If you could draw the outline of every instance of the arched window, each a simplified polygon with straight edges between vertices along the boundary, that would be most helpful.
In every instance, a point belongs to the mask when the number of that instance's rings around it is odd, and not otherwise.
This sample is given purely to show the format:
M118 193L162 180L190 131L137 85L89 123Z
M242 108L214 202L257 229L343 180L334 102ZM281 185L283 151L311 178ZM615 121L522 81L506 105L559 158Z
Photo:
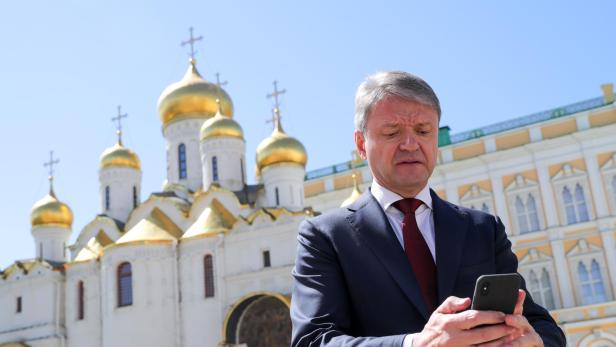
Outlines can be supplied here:
M118 305L119 307L132 305L132 274L131 263L125 262L118 266L117 280L118 286Z
M544 268L542 271L541 279L541 283L543 299L544 306L548 309L552 309L556 308L555 305L554 298L552 293L551 282L548 271Z
M218 163L217 158L218 157L214 156L212 158L212 179L214 182L218 182L219 180L218 167Z
M179 179L183 179L187 178L187 167L186 152L186 148L185 144L181 143L178 147L178 161L179 175Z
M584 193L583 189L580 184L576 184L575 193L576 207L578 219L581 222L590 220L589 219L588 212L585 200Z
M213 266L213 262L212 255L207 254L204 258L204 276L205 294L205 298L214 297L214 281Z
M562 193L563 201L565 207L565 211L567 220L567 224L573 224L577 222L576 214L572 196L570 191L569 191L568 187L564 186Z
M136 208L138 205L137 186L133 186L133 208Z
M582 298L583 304L590 304L602 302L606 300L605 290L604 292L602 277L598 263L593 259L591 266L591 273L589 274L585 265L580 261L578 264L578 274L582 291Z
M536 231L540 229L537 209L536 205L535 200L532 194L529 193L527 200L526 209L527 207L527 213L530 223L530 231Z
M110 186L106 186L105 189L105 209L107 212L110 208Z
M77 319L79 320L83 320L84 318L84 295L85 293L83 280L78 282L77 291Z
M483 203L482 206L481 211L488 213L490 213L489 207L488 207L486 203Z
M277 186L275 189L275 198L276 206L279 206L280 204L279 194L279 190Z
M516 212L518 221L518 224L519 230L521 234L529 232L529 229L527 221L526 210L524 204L519 196L516 196L515 203Z
M535 301L543 306L548 309L554 309L555 307L554 300L552 292L551 283L548 272L544 267L541 272L541 278L538 277L534 270L531 270L529 274L529 290L532 296Z

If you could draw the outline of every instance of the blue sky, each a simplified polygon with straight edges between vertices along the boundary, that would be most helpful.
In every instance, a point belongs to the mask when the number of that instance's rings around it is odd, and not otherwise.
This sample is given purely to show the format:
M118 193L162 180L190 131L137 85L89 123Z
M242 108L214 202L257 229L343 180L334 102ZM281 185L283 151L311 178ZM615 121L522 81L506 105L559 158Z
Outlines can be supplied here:
M142 199L159 190L165 177L165 152L156 102L163 88L181 78L187 66L188 51L180 46L191 25L205 39L197 45L197 66L206 79L213 80L219 71L234 102L236 119L243 127L247 141L248 175L253 183L254 149L272 130L266 122L273 104L265 95L271 92L274 78L288 92L280 99L284 129L304 143L309 154L308 170L316 169L348 160L353 146L353 95L360 80L377 70L396 69L409 71L424 77L440 96L443 112L442 125L449 125L455 133L601 95L600 84L616 81L614 27L615 2L602 1L424 1L106 1L16 1L3 4L0 14L0 98L3 126L0 149L0 192L3 198L0 207L0 267L35 255L28 216L33 203L47 193L48 185L43 164L52 148L60 159L55 184L57 196L71 206L75 215L72 238L101 210L98 193L98 165L100 153L115 142L115 127L111 120L119 103L130 116L124 123L124 143L140 155L143 170Z

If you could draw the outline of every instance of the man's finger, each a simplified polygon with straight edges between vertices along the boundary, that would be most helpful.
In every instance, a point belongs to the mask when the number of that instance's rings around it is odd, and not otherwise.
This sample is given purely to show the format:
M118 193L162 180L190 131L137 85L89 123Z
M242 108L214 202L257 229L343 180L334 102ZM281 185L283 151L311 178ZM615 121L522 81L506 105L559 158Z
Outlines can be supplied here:
M488 325L504 323L506 315L504 313L497 311L488 311L468 310L455 315L451 317L452 321L456 323L461 329L471 329L478 326L483 325Z
M518 292L518 299L515 306L513 313L514 314L516 314L521 315L523 312L523 305L525 300L526 292L523 290L519 289Z
M528 331L531 327L530 323L528 321L524 316L520 315L507 315L505 319L505 324L511 327L523 330L524 331Z
M478 345L505 338L505 339L516 330L503 324L496 324L498 325L486 326L463 331L460 333L459 344L462 345Z
M454 296L450 296L434 311L436 312L446 314L450 314L458 312L468 308L471 302L470 298L459 298Z
M540 339L538 335L536 334L529 334L520 337L510 342L509 342L507 346L516 347L543 347L543 343L538 339Z

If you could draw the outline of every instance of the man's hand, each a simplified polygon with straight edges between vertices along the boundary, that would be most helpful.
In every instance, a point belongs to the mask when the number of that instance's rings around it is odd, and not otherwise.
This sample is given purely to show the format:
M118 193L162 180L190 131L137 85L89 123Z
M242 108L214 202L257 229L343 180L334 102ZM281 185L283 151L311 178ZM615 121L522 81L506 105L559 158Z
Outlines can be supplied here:
M510 336L521 330L517 324L505 324L507 315L501 312L491 311L464 310L468 308L471 302L470 298L461 298L450 296L434 311L421 333L414 336L413 341L413 346L472 346L490 342L503 341L503 342L511 340ZM482 325L488 326L477 327Z
M540 336L535 331L526 318L522 315L523 311L523 304L525 299L526 293L524 290L519 290L518 299L513 314L505 316L505 324L516 329L516 330L510 337L502 339L500 344L496 344L495 346L519 347L544 347L543 342Z

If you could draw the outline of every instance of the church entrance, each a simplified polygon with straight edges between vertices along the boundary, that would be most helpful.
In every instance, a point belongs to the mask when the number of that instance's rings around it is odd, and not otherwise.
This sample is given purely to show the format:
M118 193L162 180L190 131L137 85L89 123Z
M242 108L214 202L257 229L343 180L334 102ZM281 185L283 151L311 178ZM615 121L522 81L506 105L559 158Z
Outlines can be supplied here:
M232 307L225 323L226 346L266 347L288 347L291 342L291 323L289 311L290 307L290 302L288 298L277 293L255 293L241 300Z

